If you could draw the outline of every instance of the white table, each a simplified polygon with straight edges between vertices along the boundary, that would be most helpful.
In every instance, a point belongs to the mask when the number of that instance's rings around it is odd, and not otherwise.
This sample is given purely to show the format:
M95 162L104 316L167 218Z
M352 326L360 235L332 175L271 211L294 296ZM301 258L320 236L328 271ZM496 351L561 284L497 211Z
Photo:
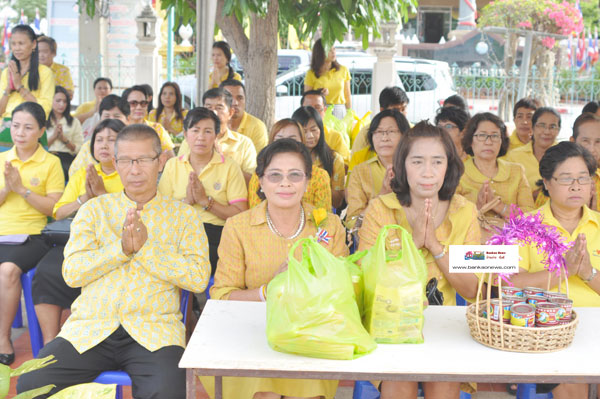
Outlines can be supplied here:
M431 306L425 310L424 344L378 345L377 349L370 354L351 361L318 359L277 352L268 347L265 330L266 322L266 304L257 302L221 301L209 300L205 308L178 367L187 369L187 398L195 398L197 375L215 376L215 396L220 399L222 376L367 380L444 381L539 383L600 383L600 308L576 308L580 318L573 343L566 349L552 353L519 353L496 350L480 344L471 338L466 321L466 307L441 307Z

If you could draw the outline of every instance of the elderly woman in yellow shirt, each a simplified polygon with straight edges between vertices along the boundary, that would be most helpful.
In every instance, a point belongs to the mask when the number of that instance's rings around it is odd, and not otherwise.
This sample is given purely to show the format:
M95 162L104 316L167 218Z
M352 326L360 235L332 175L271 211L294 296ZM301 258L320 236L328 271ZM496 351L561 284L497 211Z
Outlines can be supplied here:
M600 259L597 255L600 244L600 214L590 210L587 206L592 190L592 178L597 168L596 160L589 151L574 142L561 142L547 150L540 161L540 171L543 181L542 191L551 199L540 210L544 224L554 226L567 241L575 243L566 254L565 259L568 275L569 296L575 307L600 307ZM551 288L566 291L564 278L559 288L559 278L545 270L542 262L544 255L539 253L533 246L522 246L520 250L520 272L511 277L512 283L518 287L533 286L545 288L549 282ZM587 398L587 384L562 384L553 390L554 398Z
M317 208L331 209L332 204L331 199L331 189L329 176L325 170L313 164L312 167L311 176L307 190L303 197L303 201ZM305 134L301 125L296 121L292 119L282 119L274 124L269 134L269 144L277 140L285 138L290 138L305 144ZM258 176L254 173L249 182L248 189L248 201L251 208L261 203L264 199L259 196L260 185Z
M527 181L524 170L521 165L508 162L498 158L506 154L509 144L506 127L502 120L492 113L478 113L471 118L466 127L462 139L462 147L471 157L465 161L465 171L456 192L462 195L475 204L479 210L487 204L495 202L495 206L487 212L485 216L504 218L510 216L510 207L514 204L524 211L532 210L534 206L531 190Z
M475 298L477 290L477 277L473 274L458 274L449 272L448 245L471 245L480 243L480 234L475 205L455 192L464 168L450 136L447 132L426 122L419 122L403 137L394 158L393 177L391 184L392 192L372 200L367 208L359 235L359 250L373 246L382 227L391 224L401 225L411 233L416 247L421 249L427 263L429 279L437 279L437 287L443 294L443 305L454 305L456 292L466 298ZM383 381L381 391L381 399L417 397L417 382L401 382ZM459 398L460 382L424 382L425 397ZM401 242L397 232L392 232L387 243Z
M210 259L213 275L216 268L218 259L218 249L224 224L228 218L248 209L247 200L247 192L244 177L238 164L230 158L223 155L216 150L216 140L220 130L220 121L214 112L202 107L198 107L189 112L184 121L184 134L191 153L170 159L165 166L158 188L159 192L165 196L180 200L194 207L201 217L208 240Z
M272 142L259 153L256 172L266 200L259 205L230 219L226 222L219 251L219 261L214 284L210 292L212 298L224 300L265 301L267 284L278 274L286 270L288 253L291 246L300 239L316 235L319 227L325 230L331 238L319 242L335 256L344 256L348 254L344 229L338 217L329 213L324 221L317 224L313 215L314 208L302 200L311 176L312 160L305 146L295 140L286 138ZM224 397L232 399L253 397L253 393L260 393L262 399L280 398L284 396L297 397L317 397L334 398L338 381L297 379L239 378L224 377ZM210 395L213 390L213 378L201 378ZM295 256L299 257L301 253L300 247Z
M369 127L367 137L371 150L374 150L377 156L356 166L350 175L346 192L348 207L346 213L346 227L350 229L355 227L357 221L362 218L364 211L372 199L391 192L390 182L393 176L393 157L403 136L410 128L409 124L404 115L396 110L392 109L387 109L376 115Z
M49 248L40 234L47 222L47 217L52 215L53 206L60 197L64 188L64 178L59 158L45 151L38 141L44 133L46 117L44 110L38 103L26 102L16 107L12 113L11 132L14 148L0 154L0 235L5 243L0 244L0 364L10 364L15 360L14 351L10 339L12 322L16 314L21 294L20 276L34 267ZM18 245L6 245L11 242Z
M91 139L92 156L98 163L82 168L73 175L69 181L62 196L54 206L53 215L57 220L62 220L75 214L84 203L96 197L109 193L119 192L123 190L123 185L113 163L114 147L117 135L125 126L122 121L111 119L107 119L99 123L94 130ZM60 328L60 317L63 309L69 309L74 300L79 296L81 289L69 287L65 282L62 273L64 244L55 244L39 262L33 281L32 296L45 344L51 341L58 335Z

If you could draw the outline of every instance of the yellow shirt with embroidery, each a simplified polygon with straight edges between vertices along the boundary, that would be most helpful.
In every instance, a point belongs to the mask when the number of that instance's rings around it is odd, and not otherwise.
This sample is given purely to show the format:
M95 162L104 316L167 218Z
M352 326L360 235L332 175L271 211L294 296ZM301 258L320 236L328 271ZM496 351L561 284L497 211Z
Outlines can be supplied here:
M465 171L455 192L463 196L473 203L477 203L477 197L482 186L486 181L490 181L491 188L494 190L496 196L500 196L503 203L509 205L514 204L518 206L522 211L527 212L534 209L534 203L531 189L527 181L522 165L517 164L505 161L501 159L497 159L498 171L496 175L491 179L481 173L474 163L474 159L471 157L464 162L465 167ZM496 215L494 211L489 211L487 215L492 216Z
M600 199L600 170L597 170L593 177L594 184L596 193L596 209L592 209L595 211L600 211L600 201L597 199ZM540 190L537 197L536 197L534 209L539 208L547 202L549 198L544 194L542 190Z
M70 177L81 168L87 167L90 163L93 164L97 163L91 153L91 140L82 145L80 150L71 164L68 173ZM159 123L144 121L145 124L155 129L161 141L161 148L163 151L168 150L172 150L174 147L173 143L168 133Z
M64 65L56 63L53 63L50 68L53 72L56 86L61 86L68 91L74 91L74 86L70 71L68 67Z
M240 76L237 72L233 71L233 75L231 79L242 81L241 74ZM228 72L221 77L221 82L228 80ZM209 82L213 81L212 80L212 72L210 72L209 75ZM218 88L219 86L218 84L214 84L210 87L213 88Z
M550 201L533 213L541 212L544 224L556 227L559 233L569 242L575 241L580 233L585 234L590 260L593 268L600 270L600 213L591 210L586 206L583 207L583 214L575 230L570 234L563 228L553 214L550 205ZM569 298L573 300L573 306L580 307L596 307L600 306L600 295L591 288L578 276L572 276L568 278L569 292ZM519 246L519 254L521 258L519 263L519 267L533 273L544 270L544 265L541 263L545 256L543 253L539 255L535 245ZM561 292L566 292L566 285L564 281L561 287ZM554 291L557 287L552 287Z
M332 190L336 190L340 191L345 189L345 168L343 160L340 154L336 152L332 152L334 157L333 166L333 173L330 178L331 182ZM323 165L320 159L316 159L313 164L323 169Z
M43 108L47 118L51 110L55 89L55 83L53 73L51 69L44 65L38 65L39 80L37 90L29 90L28 77L29 79L29 71L22 78L20 84L24 86L36 99L37 101ZM5 118L11 118L12 112L17 106L26 101L18 91L12 91L9 96L5 111L2 117ZM0 86L3 90L7 87L8 79L8 68L5 68L2 72L0 78ZM17 82L13 82L15 86L19 85Z
M236 161L244 173L252 174L256 168L256 163L257 153L251 140L247 137L229 129L227 129L225 133L221 138L217 138L218 147L220 152L224 155ZM184 139L178 153L180 155L190 155L190 148L187 142Z
M96 100L95 100L83 103L78 106L73 114L74 118L80 115L85 114L95 109L96 105Z
M188 109L182 109L182 116L183 116L180 120L174 112L169 119L169 123L171 127L174 131L176 135L183 132L183 122L188 112ZM156 118L157 109L152 109L149 113L147 119L150 122L159 123L164 130L168 130L163 126L166 125L167 116L164 110L160 116L160 122Z
M508 151L510 151L514 149L519 148L527 144L523 143L518 137L516 129L515 129L509 137L509 146Z
M198 177L205 190L207 196L211 196L218 203L226 205L247 201L247 193L245 181L240 168L234 161L214 151L212 158L208 164L198 173ZM190 173L193 169L189 161L189 155L181 155L168 160L163 171L158 188L159 192L163 195L178 200L185 199ZM204 223L209 223L215 225L223 226L226 222L209 211L203 210L200 204L193 205Z
M325 170L313 164L311 175L307 190L302 198L304 202L311 205L316 208L323 208L330 211L332 208L331 186L329 176ZM248 193L249 207L251 208L256 206L262 202L257 193L260 186L258 176L253 173L248 185Z
M348 185L346 190L346 194L348 206L346 213L346 228L353 228L358 217L363 214L370 201L378 196L381 190L386 172L386 168L381 163L378 157L374 157L365 162L358 165L348 177Z
M341 155L345 165L348 165L350 158L350 152L343 138L341 133L337 131L328 129L324 126L325 140L326 142L331 149Z
M326 98L327 104L346 104L347 100L344 92L345 82L350 81L351 77L348 68L342 65L341 64L339 69L331 69L317 78L313 70L311 68L306 74L305 81L305 85L312 87L313 90L322 88L326 88L329 92Z
M24 162L20 160L14 147L7 151L0 153L0 190L6 186L4 177L5 163L10 162L12 166L18 169L24 187L39 195L44 196L55 193L62 193L64 189L64 176L59 158L48 152L39 144L37 149L31 157ZM37 210L22 197L16 193L11 191L0 206L0 235L22 234L39 235L47 223L47 216Z
M435 230L436 237L442 245L479 245L481 232L477 218L477 211L475 205L462 196L456 194L452 198L445 218L441 225ZM362 226L359 231L359 250L371 248L375 243L381 228L387 225L394 224L402 225L412 235L412 229L408 221L404 210L394 192L372 199L366 210ZM444 294L444 305L456 305L456 291L447 281L443 273L438 267L432 254L426 249L421 248L428 268L428 280L434 277L438 278L438 289ZM400 241L399 230L391 230L386 241L386 247L389 247L389 243L395 240Z
M119 193L106 194L88 201L80 208L71 225L71 237L64 250L63 277L69 286L82 288L81 294L72 305L72 314L62 328L59 336L69 341L80 354L103 341L121 325L137 343L152 352L166 346L173 345L185 347L185 327L181 321L180 304L180 288L193 292L201 292L206 288L210 274L207 238L201 221L195 210L190 206L158 194L142 208L141 217L148 231L148 239L138 252L130 256L123 254L121 245L122 227L128 209L136 208L136 203L130 200L123 191Z
M503 158L507 161L519 164L523 166L525 170L525 174L530 187L535 192L538 188L536 183L541 177L539 170L539 163L533 152L532 141L518 148L507 153L507 155Z
M266 126L261 120L246 112L245 111L242 119L238 127L237 132L251 139L254 145L257 155L268 143L268 134Z
M75 202L79 196L84 195L86 191L85 182L86 184L86 168L81 168L72 176L70 178L61 197L55 205L53 209L53 217L56 217L56 212L63 206ZM108 193L115 193L123 190L123 186L119 174L115 171L107 176L102 170L101 166L98 162L94 166L98 174L102 178L106 192Z

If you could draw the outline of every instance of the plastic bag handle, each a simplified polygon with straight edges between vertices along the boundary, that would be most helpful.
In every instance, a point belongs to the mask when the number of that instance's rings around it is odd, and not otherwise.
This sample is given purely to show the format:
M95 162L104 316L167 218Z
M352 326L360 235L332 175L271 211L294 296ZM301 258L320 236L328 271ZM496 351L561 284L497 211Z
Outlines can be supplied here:
M346 260L350 262L355 263L359 260L363 258L369 251L367 250L363 250L361 251L357 251L347 257L346 256Z
M404 244L408 243L408 236L412 240L412 236L404 227L394 224L390 224L392 225L387 225L382 228L378 236L375 246L378 248L382 245L385 245L385 239L387 236L388 230L392 229L401 230L403 234L402 235L402 251L398 255L394 257L386 258L387 261L394 261L399 260L403 257L404 249L407 248Z
M294 266L299 270L303 263L300 262L294 257L294 253L299 245L302 245L302 255L303 259L310 256L310 251L321 250L328 251L316 242L314 237L310 236L299 240L294 243L290 249L288 253L288 270L292 264ZM328 269L318 261L316 264L312 264L315 273L309 273L318 277L325 275Z

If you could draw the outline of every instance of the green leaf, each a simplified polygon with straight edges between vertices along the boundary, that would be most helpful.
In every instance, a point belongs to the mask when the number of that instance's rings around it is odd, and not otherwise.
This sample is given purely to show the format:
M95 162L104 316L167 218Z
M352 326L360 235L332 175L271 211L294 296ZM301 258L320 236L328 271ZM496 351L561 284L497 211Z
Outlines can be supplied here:
M67 388L51 396L49 399L114 399L116 392L116 384L85 383L87 384L81 384Z
M341 0L342 6L343 9L346 14L351 14L353 10L353 1L351 0Z
M10 377L13 377L21 375L31 371L37 370L42 368L48 365L56 362L53 355L51 355L44 358L38 359L34 359L27 361L22 364L17 368L11 371Z
M56 386L54 385L47 385L42 387L41 387L21 393L14 397L13 399L31 399L41 395L47 394L49 392Z

